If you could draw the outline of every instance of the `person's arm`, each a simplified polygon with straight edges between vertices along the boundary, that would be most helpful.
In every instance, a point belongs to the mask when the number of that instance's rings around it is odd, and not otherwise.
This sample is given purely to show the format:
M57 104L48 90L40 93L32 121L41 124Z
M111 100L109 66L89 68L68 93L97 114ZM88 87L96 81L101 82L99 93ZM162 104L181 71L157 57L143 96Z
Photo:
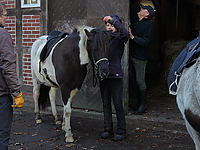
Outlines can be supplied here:
M120 33L122 41L125 43L127 42L129 37L129 33L125 27L123 25L118 19L113 18L107 22L111 23L110 24L114 25L114 26Z
M1 57L0 66L2 70L3 76L9 89L11 96L12 94L15 98L20 92L20 86L18 82L17 74L16 69L16 58L14 52L13 43L12 45L12 40L8 32L5 32L1 35L0 40L1 38L0 45L0 51Z
M3 77L4 78L10 93L13 97L15 101L15 104L11 107L19 108L23 106L24 104L24 100L22 96L22 92L20 91L20 87L17 76L16 67L16 57L15 57L13 45L11 37L9 33L8 32L4 32L4 34L1 34L0 41L0 66L2 71Z

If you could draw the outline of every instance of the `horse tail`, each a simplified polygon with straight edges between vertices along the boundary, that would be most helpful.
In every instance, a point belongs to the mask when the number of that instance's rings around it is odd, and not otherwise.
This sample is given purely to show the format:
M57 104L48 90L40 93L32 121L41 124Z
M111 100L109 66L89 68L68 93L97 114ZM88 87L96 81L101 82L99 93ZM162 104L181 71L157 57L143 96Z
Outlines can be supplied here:
M50 87L46 86L43 84L41 84L40 89L40 94L38 100L39 107L40 105L44 111L45 107L46 109L46 105L49 100L50 100L49 95Z

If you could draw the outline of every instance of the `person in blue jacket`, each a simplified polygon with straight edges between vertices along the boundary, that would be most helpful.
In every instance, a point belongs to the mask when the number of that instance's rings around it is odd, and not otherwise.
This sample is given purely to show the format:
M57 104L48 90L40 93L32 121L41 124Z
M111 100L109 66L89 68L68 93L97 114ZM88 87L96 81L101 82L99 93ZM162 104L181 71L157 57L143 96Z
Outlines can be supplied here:
M129 38L129 33L126 28L122 25L122 21L121 18L115 15L111 15L109 16L105 16L103 20L105 21L107 30L111 30L113 35L112 36L110 44L110 49L108 57L109 63L109 74L107 78L101 81L100 82L100 86L101 96L103 101L104 123L104 131L102 135L101 134L101 138L106 139L112 136L113 136L113 126L112 115L111 98L112 98L116 112L117 118L117 130L116 134L113 138L114 141L118 141L123 140L126 136L126 128L125 115L123 105L123 82L122 78L123 78L121 63L121 59L124 51L124 47L127 42Z
M153 8L149 5L145 6L141 4L141 8L139 12L136 11L132 5L130 6L131 20L131 25L129 29L130 37L130 48L129 50L130 58L132 62L135 69L136 75L136 81L137 85L134 89L138 100L134 109L135 110L135 114L139 114L145 112L147 109L146 103L147 99L147 87L145 81L145 73L149 52L149 45L153 35L153 26L150 20L152 19L155 13Z

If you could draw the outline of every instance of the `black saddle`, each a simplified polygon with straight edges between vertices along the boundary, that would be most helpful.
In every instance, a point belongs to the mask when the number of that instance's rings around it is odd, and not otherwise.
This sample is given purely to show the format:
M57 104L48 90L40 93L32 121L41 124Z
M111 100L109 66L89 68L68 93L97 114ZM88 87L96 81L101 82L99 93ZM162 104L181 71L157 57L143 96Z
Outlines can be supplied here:
M42 78L45 78L44 75L42 75L41 73L41 62L45 60L49 55L54 45L63 38L67 35L69 35L69 33L65 32L56 31L52 31L47 38L47 41L41 52L40 57L39 67L39 71L40 75L41 75L44 77ZM56 83L51 80L47 72L46 68L43 69L43 70L47 79L49 80L49 83L50 81L53 85L58 86ZM45 82L46 81L42 82L39 82L37 79L37 83L40 84L44 84Z
M44 61L49 55L54 45L63 38L67 35L69 35L69 33L65 32L55 31L51 31L48 37L47 36L47 41L41 52L40 57L40 61Z
M189 67L193 65L196 61L198 58L200 54L200 36L198 37L189 43L188 43L186 47L178 56L174 62L170 70L168 77L168 83L169 93L173 95L176 95L177 86L180 79L182 73L184 69Z

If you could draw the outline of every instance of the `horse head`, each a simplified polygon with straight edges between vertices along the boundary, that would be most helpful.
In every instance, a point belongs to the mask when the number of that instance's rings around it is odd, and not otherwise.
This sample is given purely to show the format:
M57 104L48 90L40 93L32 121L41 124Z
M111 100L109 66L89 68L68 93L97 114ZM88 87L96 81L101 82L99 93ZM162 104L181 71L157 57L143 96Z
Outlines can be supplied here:
M92 62L93 66L97 72L98 78L103 79L107 77L109 73L109 67L108 54L110 47L110 38L111 32L106 30L96 28L89 31L86 28L85 31L88 38L87 43L87 47L90 59L93 63Z

